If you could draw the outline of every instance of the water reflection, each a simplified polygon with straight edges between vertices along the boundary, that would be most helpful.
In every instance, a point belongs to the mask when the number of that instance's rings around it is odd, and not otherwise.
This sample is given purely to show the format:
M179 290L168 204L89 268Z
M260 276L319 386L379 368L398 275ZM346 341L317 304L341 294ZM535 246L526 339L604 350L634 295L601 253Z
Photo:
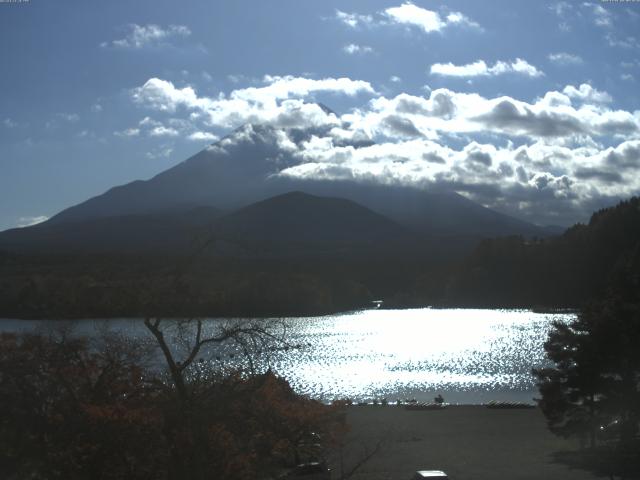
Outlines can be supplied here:
M571 320L572 314L541 314L519 310L414 309L410 310L373 310L321 317L287 319L289 344L296 347L273 351L258 357L258 368L271 368L288 379L298 391L323 400L348 397L356 401L374 398L431 400L436 393L442 393L447 401L454 403L478 403L494 400L531 401L536 394L531 368L543 365L545 361L543 346L553 319ZM202 354L213 368L231 367L243 362L232 345L222 345ZM140 321L130 320L110 320L111 329L123 331L129 336L147 335ZM0 328L6 330L33 328L35 323L1 321ZM78 332L90 334L95 330L95 321L77 322ZM209 328L214 328L219 320L207 320Z
M274 368L288 378L299 390L319 398L349 397L358 400L366 398L413 398L429 400L439 391L451 402L478 403L493 399L531 402L536 393L531 368L545 364L543 347L552 319L570 320L571 315L552 315L510 310L441 310L417 309L398 311L375 310L331 317L296 320L298 337L312 346L301 351L288 352L275 359Z

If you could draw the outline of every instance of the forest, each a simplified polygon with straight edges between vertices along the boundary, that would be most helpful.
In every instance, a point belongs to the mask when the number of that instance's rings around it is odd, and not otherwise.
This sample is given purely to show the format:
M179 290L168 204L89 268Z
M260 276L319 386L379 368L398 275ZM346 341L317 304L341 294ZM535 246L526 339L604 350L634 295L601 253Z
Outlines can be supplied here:
M466 306L561 307L578 307L602 292L621 271L627 268L640 251L640 198L635 197L611 207L594 212L587 224L576 224L560 236L543 239L516 237L511 237L483 240L451 275L443 295L445 303ZM638 275L640 271L635 264L631 273Z

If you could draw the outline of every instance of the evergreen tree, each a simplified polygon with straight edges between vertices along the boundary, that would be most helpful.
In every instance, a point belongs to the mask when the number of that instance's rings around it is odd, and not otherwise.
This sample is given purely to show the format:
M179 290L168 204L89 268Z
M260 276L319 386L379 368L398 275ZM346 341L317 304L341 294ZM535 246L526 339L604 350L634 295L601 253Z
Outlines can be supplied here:
M604 298L593 302L582 309L576 319L568 324L556 322L544 347L554 367L534 370L542 396L539 403L551 430L561 436L578 435L589 438L591 446L595 446L600 427L612 426L604 430L613 431L616 425L614 438L627 445L637 434L640 417L640 325L640 291L637 272L640 256L637 249L626 260L616 276L613 285Z

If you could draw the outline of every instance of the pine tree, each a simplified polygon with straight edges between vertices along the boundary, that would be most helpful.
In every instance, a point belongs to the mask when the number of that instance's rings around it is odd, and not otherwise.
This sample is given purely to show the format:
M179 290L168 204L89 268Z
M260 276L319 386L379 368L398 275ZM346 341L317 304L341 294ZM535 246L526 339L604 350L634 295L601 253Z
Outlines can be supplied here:
M552 431L561 436L577 435L590 438L590 445L595 447L598 433L604 425L617 425L614 438L627 445L637 435L640 416L640 292L637 272L640 253L636 250L618 271L605 297L584 307L576 319L568 324L556 321L545 345L548 357L556 366L534 370L542 397L539 404Z

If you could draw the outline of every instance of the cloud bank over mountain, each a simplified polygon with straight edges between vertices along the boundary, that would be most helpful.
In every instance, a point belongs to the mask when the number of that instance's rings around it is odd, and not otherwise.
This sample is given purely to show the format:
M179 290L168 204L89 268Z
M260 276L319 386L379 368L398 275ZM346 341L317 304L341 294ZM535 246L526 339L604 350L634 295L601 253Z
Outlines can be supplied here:
M278 128L277 141L289 160L272 175L335 179L343 178L432 189L451 189L495 209L539 223L569 224L586 219L591 211L639 193L636 155L640 117L639 2L552 1L526 2L458 0L439 4L404 0L352 3L328 0L322 2L191 1L187 9L175 3L137 0L134 5L104 1L98 8L79 3L72 11L43 1L8 9L0 20L0 39L13 47L4 58L8 74L0 79L0 87L5 94L0 125L0 156L4 173L0 179L0 230L24 223L22 218L48 216L118 185L150 178L173 167L246 123Z
M457 191L485 205L539 223L564 224L589 212L600 203L632 195L640 189L640 113L609 108L613 96L588 84L567 85L560 91L548 91L543 96L527 101L506 96L487 98L479 94L437 89L422 97L406 93L389 96L381 95L369 82L345 78L313 79L289 76L265 76L259 85L238 89L212 97L200 95L191 87L178 88L169 81L153 78L131 91L131 100L152 116L154 111L173 115L166 126L145 116L148 135L178 135L182 131L171 126L177 124L192 137L211 138L222 129L232 129L248 123L270 125L279 129L273 131L280 149L293 157L297 163L276 171L275 175L307 179L346 180ZM348 96L359 100L360 106L338 115L313 101L318 93ZM312 133L300 141L292 130L311 129Z

